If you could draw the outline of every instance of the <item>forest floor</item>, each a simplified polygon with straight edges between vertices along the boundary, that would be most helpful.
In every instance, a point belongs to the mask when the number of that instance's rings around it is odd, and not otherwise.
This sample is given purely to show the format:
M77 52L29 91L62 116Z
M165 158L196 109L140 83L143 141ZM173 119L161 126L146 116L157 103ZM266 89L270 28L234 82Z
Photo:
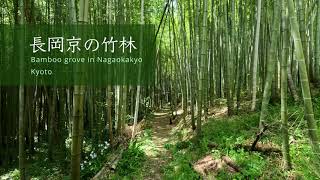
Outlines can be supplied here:
M312 153L305 127L306 125L303 116L303 106L300 104L290 104L288 109L290 141L291 145L291 155L294 168L290 171L284 171L282 161L281 153L274 151L251 151L244 148L247 144L251 145L255 138L258 131L259 118L260 112L249 112L242 109L239 113L232 116L227 116L227 109L224 102L218 104L208 110L208 118L202 120L202 134L199 140L196 141L196 134L190 127L191 120L190 115L187 115L186 122L179 116L182 110L177 108L178 115L172 126L168 123L171 116L169 109L157 111L153 113L153 117L148 121L144 131L148 133L147 142L144 138L141 148L147 156L141 169L141 175L139 179L201 179L202 173L194 169L199 161L209 158L208 162L215 164L226 158L230 160L232 166L224 164L222 168L213 168L208 170L203 177L217 179L298 179L302 177L308 177L308 179L317 179L316 171L313 164L307 157L312 157ZM268 149L281 150L281 139L279 127L280 127L280 106L276 104L269 107L268 123L272 126L259 141L257 146L263 149ZM316 106L315 112L317 118L320 114L320 107ZM320 100L319 96L313 99L317 105ZM237 167L237 171L232 170L233 165Z
M170 126L171 110L167 108L159 110L147 116L139 124L140 130L135 140L131 142L119 152L121 148L102 153L89 149L84 155L84 167L81 172L82 179L90 179L101 170L106 169L98 179L110 179L114 180L123 179L144 179L148 180L173 179L200 179L204 178L225 179L320 179L317 168L312 160L314 155L309 142L304 114L303 103L289 103L288 110L288 119L290 139L290 154L292 159L293 167L292 171L284 171L280 152L252 151L242 148L253 143L258 131L260 112L252 112L246 111L247 107L243 105L238 114L227 116L227 110L225 101L217 101L214 106L208 110L208 117L202 119L202 135L197 137L196 132L191 129L191 118L189 113L185 122L181 116L182 112L181 107L177 107L176 118ZM54 180L69 179L68 160L56 161L50 164L47 159L46 146L38 146L36 156L29 162L28 171L30 177L40 179L50 179ZM270 126L258 143L259 147L272 147L280 150L282 140L280 134L280 104L269 105L267 122ZM231 172L227 166L218 169L213 168L204 175L194 167L205 159L214 165L221 161L224 156L239 168L239 172ZM19 173L18 169L13 168L5 171L0 171L0 179L18 179ZM320 116L320 95L313 97L315 116L317 120ZM97 152L98 158L89 158L92 152ZM110 157L117 157L122 153L119 160L109 161Z
M142 148L147 157L147 159L144 164L144 167L142 171L142 175L143 179L150 180L157 180L164 179L165 175L165 171L169 164L174 158L170 150L170 146L177 143L177 142L181 141L181 137L175 133L182 131L184 124L183 119L178 115L182 113L182 109L179 109L173 113L177 115L172 124L170 124L171 113L170 109L162 109L153 113L153 117L147 124L145 131L149 131L150 135L149 142L145 143ZM211 109L212 116L219 117L225 116L227 110L225 106L217 108ZM189 134L182 139L191 139L190 135L193 136L194 132L189 128L185 134ZM187 123L190 124L190 118L187 118Z
M145 167L142 173L143 179L152 180L158 180L162 179L163 175L163 167L171 160L171 155L169 151L164 146L172 141L170 134L172 130L173 125L169 125L170 110L164 109L154 113L154 119L147 125L152 129L151 136L151 143L149 143L149 148L148 146L143 149L147 157L147 159L145 163Z

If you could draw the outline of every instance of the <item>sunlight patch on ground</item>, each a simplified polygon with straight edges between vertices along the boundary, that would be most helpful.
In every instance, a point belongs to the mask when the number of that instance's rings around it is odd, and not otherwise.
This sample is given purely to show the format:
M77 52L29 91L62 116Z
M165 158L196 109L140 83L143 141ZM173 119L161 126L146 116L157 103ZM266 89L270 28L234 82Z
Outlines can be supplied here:
M145 165L146 166L146 170L144 173L143 179L149 180L150 179L155 180L154 179L158 180L162 179L162 169L165 165L170 157L169 153L168 155L168 150L164 148L166 143L170 142L171 132L173 126L169 124L169 118L171 117L171 113L166 110L162 110L162 111L154 113L154 118L150 123L150 129L152 129L152 132L150 134L150 138L148 138L147 142L141 147L145 153L148 157L148 159Z
M228 108L226 107L221 107L219 108L215 108L209 109L209 114L212 114L214 118L215 117L219 117L227 115Z
M141 146L140 147L145 153L147 156L151 158L152 157L156 157L159 153L159 152L156 145L154 144L152 140L150 140L146 143L145 143Z

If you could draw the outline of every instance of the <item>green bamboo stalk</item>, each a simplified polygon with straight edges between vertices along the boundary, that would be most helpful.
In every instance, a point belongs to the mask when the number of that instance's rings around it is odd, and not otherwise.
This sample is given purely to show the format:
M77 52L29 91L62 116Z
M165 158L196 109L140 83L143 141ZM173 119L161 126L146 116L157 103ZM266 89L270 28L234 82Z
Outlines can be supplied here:
M277 59L276 52L277 37L279 30L279 3L278 1L274 1L274 15L272 29L271 42L271 46L269 49L268 63L267 70L267 76L265 82L264 92L263 95L261 111L260 115L260 119L259 128L263 128L268 112L268 105L270 100L272 83L273 81L275 69L276 59Z
M259 38L260 32L261 14L261 0L258 0L257 3L257 19L255 35L255 39L254 54L253 62L252 79L252 103L251 110L254 111L256 107L256 102L257 84L257 70L258 60L259 46L259 42L260 36Z
M288 15L287 8L285 0L281 0L282 8L282 47L281 68L281 118L282 126L281 124L282 136L282 149L284 164L284 166L286 170L290 170L292 168L290 156L288 128L287 104L287 100L288 80L287 67L289 48L288 39L289 41L289 32L287 24L288 20Z
M297 60L299 67L299 74L301 85L302 93L304 101L305 118L306 118L308 129L309 137L311 141L311 143L316 159L316 160L319 164L320 160L320 154L319 141L317 133L317 125L314 116L313 107L310 90L308 76L303 51L299 30L299 25L297 20L297 16L294 9L294 5L292 0L288 0L289 12L290 21L291 27L291 34L294 40L295 52Z

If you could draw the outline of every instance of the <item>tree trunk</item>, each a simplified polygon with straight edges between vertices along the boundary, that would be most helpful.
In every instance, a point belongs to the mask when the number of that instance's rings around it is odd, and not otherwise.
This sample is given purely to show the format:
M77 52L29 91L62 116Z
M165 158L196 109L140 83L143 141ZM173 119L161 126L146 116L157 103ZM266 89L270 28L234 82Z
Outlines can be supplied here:
M317 3L317 16L316 23L317 21L316 36L316 49L315 53L316 51L315 64L315 76L314 74L315 79L319 85L320 83L320 1L318 0Z
M114 143L112 142L114 142L113 137L113 128L112 111L112 87L109 85L106 91L107 97L107 114L108 124L109 138L109 142L111 147L113 147Z
M24 127L25 121L24 119L25 91L23 79L24 77L24 67L23 63L24 59L24 50L23 46L24 46L23 36L23 32L19 32L20 39L19 44L20 48L19 49L20 71L20 75L19 96L19 164L20 178L21 180L25 180L26 178L26 173L25 168L26 170L25 163L26 158L25 155L25 131ZM24 24L24 20L25 16L24 11L24 2L23 0L19 0L18 3L19 12L20 10L19 17L19 24Z
M137 124L138 118L139 107L140 93L141 86L138 83L136 94L135 106L134 117L134 122L132 132L132 138L136 137L135 136L135 128ZM140 13L141 11L140 22L142 24L144 24L144 0L141 0L141 8ZM139 66L138 79L139 82L140 80L140 76L141 70ZM140 50L140 54L142 53ZM142 34L139 35L142 36ZM140 38L142 38L141 36Z
M79 180L80 178L80 169L81 155L81 151L83 132L83 118L84 98L85 88L86 87L77 85L74 87L73 98L73 112L72 133L72 137L71 158L71 179L74 180ZM89 0L80 0L79 13L79 23L86 23L88 20L88 14ZM72 0L70 0L70 4L72 4ZM75 13L75 10L73 10L72 13ZM83 78L81 77L77 77L78 79ZM70 15L73 17L76 15Z
M253 112L256 108L256 102L257 84L257 71L258 61L259 43L260 28L261 14L261 0L258 0L257 3L257 19L255 35L255 39L254 54L253 64L252 75L252 104L251 109Z
M284 164L284 166L286 170L290 170L291 168L291 163L289 147L288 122L287 109L287 91L288 87L287 74L287 67L289 48L288 39L289 41L289 33L287 24L288 20L288 16L287 7L285 1L287 0L281 0L282 11L282 47L281 68L281 118L282 126L281 124L282 136L282 149Z
M262 129L266 120L267 115L268 111L268 105L270 100L272 84L274 76L276 60L277 59L276 52L277 36L279 29L279 3L278 1L274 1L274 11L271 40L271 46L269 49L268 65L267 70L267 75L265 83L264 91L263 95L261 111L260 116L260 121L259 125L260 129Z

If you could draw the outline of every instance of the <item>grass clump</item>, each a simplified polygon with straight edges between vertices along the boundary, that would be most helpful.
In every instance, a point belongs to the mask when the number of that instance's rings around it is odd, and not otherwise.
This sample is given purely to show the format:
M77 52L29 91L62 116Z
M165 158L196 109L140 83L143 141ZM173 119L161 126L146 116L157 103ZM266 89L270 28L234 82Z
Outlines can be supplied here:
M121 179L134 179L140 176L141 176L141 172L143 165L146 160L146 156L144 152L141 148L139 144L135 142L131 143L130 143L129 147L123 152L122 157L118 163L116 169L117 171L115 176L114 179L117 179L121 177Z

